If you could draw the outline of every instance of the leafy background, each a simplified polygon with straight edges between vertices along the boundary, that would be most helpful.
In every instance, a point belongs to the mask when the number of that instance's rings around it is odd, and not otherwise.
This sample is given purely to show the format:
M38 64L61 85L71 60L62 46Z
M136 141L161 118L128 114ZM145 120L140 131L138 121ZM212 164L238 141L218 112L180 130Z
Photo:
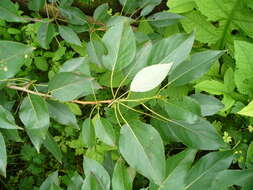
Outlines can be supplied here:
M198 190L205 187L211 190L251 190L253 186L253 129L252 125L253 109L252 67L253 49L253 5L251 0L171 0L167 2L159 0L146 0L134 1L130 0L108 1L38 0L20 1L0 0L0 189L66 190L117 190L121 189L180 190Z

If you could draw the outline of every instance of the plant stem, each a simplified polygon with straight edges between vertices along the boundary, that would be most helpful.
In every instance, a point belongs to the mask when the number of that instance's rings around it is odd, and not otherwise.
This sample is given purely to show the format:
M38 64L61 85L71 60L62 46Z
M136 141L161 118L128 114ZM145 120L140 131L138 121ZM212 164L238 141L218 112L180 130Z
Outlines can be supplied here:
M37 95L42 97L47 98L54 99L51 95L38 92L33 91L23 87L15 86L5 86L8 88L24 92L31 94ZM113 100L107 100L91 101L85 101L77 100L73 100L69 102L85 105L89 105L104 104L108 104L112 103Z

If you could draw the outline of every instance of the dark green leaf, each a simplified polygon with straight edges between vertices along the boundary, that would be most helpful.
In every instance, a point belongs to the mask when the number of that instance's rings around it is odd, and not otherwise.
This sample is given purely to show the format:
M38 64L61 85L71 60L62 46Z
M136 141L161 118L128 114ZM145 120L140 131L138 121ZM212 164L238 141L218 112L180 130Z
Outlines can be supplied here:
M70 24L79 25L83 25L87 24L86 16L85 15L79 8L75 7L60 7L60 9L62 16L66 18Z
M165 176L165 160L163 143L161 138L158 132L150 125L141 122L136 120L129 123L121 127L121 132L119 142L119 148L122 155L129 165L137 170L141 174L148 178L152 181L157 184L161 184Z
M11 113L2 106L0 104L0 128L9 129L23 129L19 127L18 127L15 122L15 120Z
M43 141L43 145L48 149L48 151L52 153L55 158L61 163L62 162L62 158L63 156L61 150L56 143L53 138L50 134L49 131L46 136L46 138L44 142Z
M44 49L48 49L51 42L56 33L55 32L55 28L53 24L51 23L41 23L40 27L39 27L37 35L37 39L41 47L46 48Z
M115 146L116 142L116 138L114 129L113 125L107 120L108 119L102 118L98 115L96 115L92 120L92 122L95 128L96 136L103 142L111 146Z
M132 181L127 169L124 164L124 162L120 159L119 159L116 164L114 170L113 174L112 183L113 190L132 190Z
M191 169L188 174L186 178L186 185L183 190L198 190L203 188L204 187L210 187L211 184L213 180L219 172L224 170L228 168L233 160L233 156L231 152L229 151L226 151L222 152L213 152L206 155L199 160L197 162Z
M49 91L51 91L52 96L59 100L64 101L69 101L79 97L87 95L92 94L98 89L101 87L91 78L89 78L83 75L69 72L62 72L57 74L56 74L49 83Z
M58 26L59 30L59 32L62 38L67 42L71 44L77 45L80 46L82 45L80 40L76 33L69 27L65 26Z
M14 3L13 3L9 0L1 0L0 7L0 19L5 20L9 22L26 22L26 20L22 17L19 15L19 12L16 7Z
M34 48L31 47L23 44L21 43L9 41L4 41L0 40L0 80L2 80L13 77L19 71L21 67L24 63L26 58L28 58L28 55L32 52Z
M7 162L7 158L6 147L4 139L1 133L0 134L0 175L4 176L5 178L6 176L6 172Z
M45 4L45 0L29 0L28 7L30 10L37 11L41 10L44 6Z
M84 157L83 163L83 167L86 177L92 174L95 176L98 181L100 185L102 190L110 190L110 177L106 170L103 167L103 166L96 161L94 160L92 160L86 157Z
M22 122L25 126L26 131L28 134L33 144L38 152L42 143L43 143L46 138L46 137L50 122L49 121L49 117L48 108L46 103L44 99L39 96L30 94L23 101L20 108L19 115L20 118Z
M49 113L51 118L53 118L53 119L61 124L65 125L69 125L74 127L78 129L79 129L75 115L71 112L67 105L54 101L50 100L47 101L48 105Z
M123 21L120 22L112 26L105 34L102 40L106 47L108 52L107 55L103 56L103 64L107 69L112 70L121 70L129 65L133 60L135 56L136 50L136 48L135 37L131 27L127 22Z
M84 144L88 146L90 148L94 146L96 142L95 134L95 130L93 124L92 126L92 121L90 119L86 119L83 123L82 127L82 131L81 136Z
M74 58L67 61L63 64L60 70L60 72L70 72L81 73L87 76L91 76L90 69L87 58L83 57L78 57L80 58Z
M173 70L169 76L169 83L173 85L174 86L178 86L186 84L192 81L193 80L197 79L204 75L210 68L215 61L224 53L223 51L219 51L209 50L210 51L199 52L201 53L196 53L192 55L190 60L185 61L180 64Z

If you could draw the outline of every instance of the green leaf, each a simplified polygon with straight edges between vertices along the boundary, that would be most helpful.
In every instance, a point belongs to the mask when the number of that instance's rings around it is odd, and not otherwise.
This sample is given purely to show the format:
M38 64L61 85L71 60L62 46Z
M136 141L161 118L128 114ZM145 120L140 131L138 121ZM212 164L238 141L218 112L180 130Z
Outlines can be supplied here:
M7 162L7 158L6 147L4 139L0 131L0 175L4 176L5 178L6 176L6 172Z
M99 183L98 182L96 178L96 176L95 176L91 173L87 175L86 176L86 177L82 186L82 189L80 190L103 190Z
M87 47L87 52L89 56L90 61L95 64L99 66L100 67L101 67L103 63L102 62L102 57L105 53L105 48L103 43L99 40L93 40L88 43L87 44L86 49Z
M84 182L82 177L76 172L75 172L73 177L71 177L71 181L68 185L68 186L67 190L81 190L83 183Z
M47 178L42 184L39 189L40 190L50 190L50 188L54 185L59 186L58 171L54 171L56 172L51 173Z
M106 170L103 167L103 166L96 161L88 158L86 157L84 157L83 163L83 167L86 177L91 174L93 174L96 178L98 181L100 185L102 190L110 190L110 177Z
M226 86L227 92L233 93L235 89L236 85L235 84L234 77L234 73L232 69L233 68L228 68L225 73L224 78L224 85Z
M135 57L136 50L136 46L135 37L131 27L127 22L123 20L123 21L119 22L111 27L109 29L104 35L102 40L108 51L107 55L104 55L102 59L103 60L103 64L107 69L112 70L121 70L126 67L132 62Z
M191 98L186 96L178 100L160 101L158 102L162 109L168 114L169 118L173 119L180 120L184 121L188 123L193 123L197 121L201 115L201 111L200 106L197 101Z
M252 182L253 176L253 169L247 169L243 170L225 170L220 172L215 178L210 189L210 190L225 189L233 185L237 185L243 187L242 189L245 190L249 190L253 188L253 180Z
M219 172L224 170L228 168L233 160L233 156L231 152L229 151L226 151L222 152L213 152L208 154L204 156L199 160L196 163L191 169L188 174L186 178L186 185L183 190L198 190L203 188L204 187L210 187L211 184L213 180Z
M179 86L184 85L203 76L210 68L215 61L224 53L223 51L219 51L209 50L210 51L199 52L201 53L196 53L192 55L190 60L185 61L181 63L173 70L169 76L169 83L173 85L174 86Z
M17 126L15 122L15 120L11 113L2 106L0 104L0 128L7 129L22 129L22 128Z
M187 149L173 156L168 158L166 162L167 163L167 167L166 172L167 170L167 176L163 182L158 189L158 190L162 190L177 189L179 190L184 188L185 184L185 178L194 160L197 151L192 149Z
M185 18L181 20L182 25L185 31L188 33L195 31L196 36L196 40L197 40L203 43L208 43L209 45L214 44L219 40L222 34L222 32L219 28L215 27L212 23L208 22L205 16L203 15L198 11L192 11L185 14L184 13Z
M92 122L95 128L96 135L100 140L106 144L111 146L115 146L116 142L116 138L114 129L113 125L107 120L108 119L102 118L98 115L96 115L92 120Z
M53 24L51 23L41 23L40 27L39 27L37 35L37 39L41 47L45 49L49 49L49 45L51 42L56 33L55 32L55 28Z
M123 126L122 126L120 134L119 145L120 152L129 165L138 171L138 172L157 184L161 184L165 176L165 161L164 148L162 140L158 132L150 125L141 122L137 120Z
M173 64L173 68L174 68L180 63L186 59L191 51L194 40L194 36L193 34L189 35L181 34L176 34L172 36L158 41L154 44L151 51L149 55L148 61L149 65L160 64L166 64L171 62L175 64Z
M253 169L253 142L251 142L248 148L247 153L246 160L246 164L247 168Z
M101 87L91 78L89 78L84 75L68 72L62 72L57 74L56 74L49 83L48 87L53 97L61 101L70 101L75 99L81 96L92 94L98 89Z
M113 190L132 190L132 180L129 174L127 169L124 164L124 162L120 159L119 159L116 164L114 170L112 180L112 184Z
M214 95L222 95L227 93L226 88L224 84L218 81L214 80L205 80L199 83L194 86L195 88L196 89L200 91L204 91Z
M183 143L189 147L196 149L207 150L214 150L218 149L223 146L224 146L224 143L222 139L218 134L213 126L207 121L201 118L198 119L198 120L193 123L189 123L184 121L171 120L168 124L167 126L169 131L173 134Z
M167 5L169 7L169 11L171 12L178 13L182 13L187 12L193 10L193 9L196 5L194 1L195 0L180 0L182 1L174 0L168 0Z
M95 130L93 124L92 126L92 121L90 119L86 119L83 123L82 128L81 136L84 144L88 146L88 148L92 148L95 145L96 141Z
M110 15L108 13L109 6L108 3L105 3L101 5L96 8L93 14L94 19L101 22L105 22L110 19Z
M253 68L251 62L251 61L253 58L253 56L251 52L253 51L253 44L248 42L240 41L235 41L235 52L236 66L237 70L235 72L235 82L239 92L247 95L253 96L253 88L251 84L253 81L252 75L253 73Z
M63 156L61 150L56 143L53 138L50 134L49 131L46 136L46 138L44 142L43 141L43 145L47 148L49 152L51 152L56 159L61 163L62 163L62 158Z
M180 19L185 18L182 16L177 14L166 12L159 12L157 13L156 13L152 15L147 18L150 24L154 26L159 28L160 27L166 27L171 25L176 24L178 23Z
M224 106L218 99L212 96L199 93L198 94L194 94L190 96L197 101L198 101L201 107L201 112L202 116L209 116L213 115L223 108Z
M0 40L0 80L2 80L10 78L14 76L19 71L21 67L24 63L26 58L28 58L28 55L32 52L34 48L31 47L18 42L6 41Z
M43 143L46 138L46 137L50 122L49 121L49 117L48 108L46 103L44 99L39 96L30 94L23 100L19 112L19 116L22 122L25 126L25 129L33 144L38 152L42 143Z
M48 99L47 103L50 116L52 118L59 123L63 125L72 126L78 129L79 129L75 115L71 112L67 105L55 101L49 100Z
M70 72L81 73L87 76L91 76L90 69L87 58L83 57L78 57L80 58L74 58L67 61L63 64L60 70L60 72Z
M26 20L22 17L21 17L19 12L16 7L14 3L13 3L9 0L1 0L0 9L0 19L5 20L9 22L26 22Z
M77 25L83 25L87 24L87 20L85 15L79 8L75 7L60 7L60 11L62 15L62 16L66 18L70 24Z
M34 62L37 68L42 71L48 71L48 65L47 61L45 57L35 57L34 60Z
M130 86L130 90L133 92L144 92L149 91L155 88L159 85L160 85L163 80L165 79L169 72L173 64L174 63L169 63L167 64L158 64L149 66L144 68L137 73L132 81Z
M82 46L81 42L79 38L75 32L69 27L65 26L58 26L59 30L59 32L62 38L67 42L71 44L78 45L78 46Z
M241 110L238 112L238 114L248 116L253 117L253 101L250 102L250 103Z
M29 9L35 11L40 11L43 7L44 9L45 1L45 0L29 0L28 7Z

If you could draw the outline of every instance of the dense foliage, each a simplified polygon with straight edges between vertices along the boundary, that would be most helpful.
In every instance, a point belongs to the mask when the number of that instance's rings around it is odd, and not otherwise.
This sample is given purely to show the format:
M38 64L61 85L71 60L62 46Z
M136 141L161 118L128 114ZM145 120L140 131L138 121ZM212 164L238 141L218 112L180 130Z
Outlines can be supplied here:
M0 0L0 189L13 190L111 190L199 190L204 188L210 190L253 190L253 184L253 65L253 0L168 0L168 9L160 12L154 8L162 4L162 0L119 0L120 11L112 8L106 1L70 0L34 0L22 1ZM78 6L80 2L97 7L92 16L86 14Z

